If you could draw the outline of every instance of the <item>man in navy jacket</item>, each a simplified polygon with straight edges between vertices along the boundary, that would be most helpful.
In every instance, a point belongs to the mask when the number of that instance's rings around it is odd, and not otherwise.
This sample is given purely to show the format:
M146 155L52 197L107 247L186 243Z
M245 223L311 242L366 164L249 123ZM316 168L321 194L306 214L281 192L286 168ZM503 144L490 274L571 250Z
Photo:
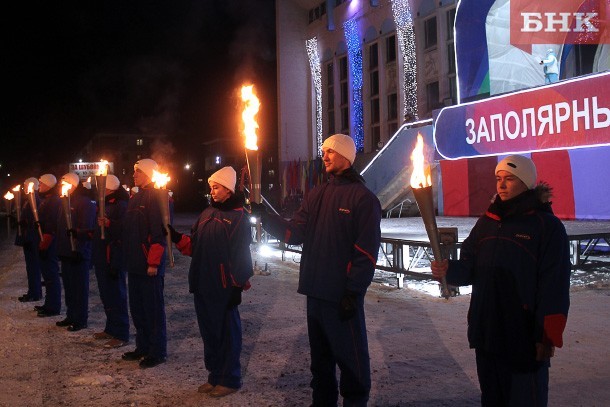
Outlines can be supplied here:
M325 170L331 177L329 181L313 189L304 199L300 207L290 221L264 211L264 207L253 205L253 210L261 214L263 226L268 232L289 244L303 244L298 292L307 296L307 319L311 358L313 406L337 405L338 394L335 373L337 364L341 372L339 389L346 406L366 405L371 387L370 367L364 310L364 296L373 278L380 242L380 229L381 211L379 199L364 185L364 179L351 167L357 153L353 138L342 134L335 134L325 140L322 147Z

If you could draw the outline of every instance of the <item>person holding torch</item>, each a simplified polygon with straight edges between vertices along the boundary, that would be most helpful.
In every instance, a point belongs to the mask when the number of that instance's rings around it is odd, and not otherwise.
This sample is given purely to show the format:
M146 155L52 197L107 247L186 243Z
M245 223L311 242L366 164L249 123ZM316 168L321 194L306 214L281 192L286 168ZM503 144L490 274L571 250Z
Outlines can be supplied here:
M17 299L21 302L27 302L38 301L42 299L42 292L41 269L38 246L40 241L39 234L35 224L35 220L29 199L16 200L16 205L19 200L21 204L19 226L21 233L16 235L15 245L22 246L25 260L28 285L28 291ZM37 209L40 205L40 199L38 191L39 187L39 180L33 176L24 181L23 190L26 192L31 182L34 199ZM21 194L21 190L16 190L15 194Z
M101 208L101 204L98 208L98 224L93 240L93 251L92 258L100 296L106 316L106 322L103 331L94 333L94 338L107 340L104 345L105 348L116 348L126 345L129 340L129 317L128 312L126 274L124 267L124 258L122 250L122 232L123 220L126 212L130 194L121 186L118 178L111 174L106 176L103 198L105 200L104 213L99 212ZM102 225L105 229L105 234L103 240L101 231Z
M536 184L537 172L533 160L519 155L510 155L499 162L495 169L497 195L485 214L478 221L462 245L459 260L432 261L431 267L435 279L446 277L448 284L473 286L468 317L468 337L470 348L474 348L481 395L481 406L547 406L550 358L554 356L555 348L563 345L562 335L567 321L570 278L569 242L562 222L553 214L550 201L551 191L548 185L543 183Z
M41 272L45 290L45 300L43 305L34 307L38 312L38 317L49 317L59 315L61 308L61 283L59 269L59 261L57 251L57 243L56 238L58 221L61 215L61 201L59 196L57 180L53 174L47 173L40 176L39 181L39 193L41 201L40 206L37 211L39 219L37 226L42 234L42 238L39 244L39 256L41 260Z
M292 219L288 221L275 214L267 213L263 204L251 203L253 212L261 216L263 227L271 234L291 245L303 244L298 292L307 296L307 322L311 356L313 406L335 406L338 400L337 386L346 406L363 406L367 404L371 385L370 366L364 308L364 297L373 277L380 244L381 205L378 199L364 184L364 179L352 166L357 153L353 138L343 134L336 134L327 138L322 145L323 161L327 175L332 175L329 181L315 188L308 193ZM339 386L335 374L337 364L341 372Z
M122 360L139 361L140 368L150 368L165 362L167 355L166 317L164 299L164 279L166 260L166 238L164 234L165 226L152 179L159 166L153 159L139 159L134 165L134 184L140 190L129 201L123 224L122 241L128 280L128 295L131 314L136 331L136 348L122 355Z
M61 264L61 274L64 287L66 310L66 318L56 323L57 326L66 327L68 331L75 332L88 327L89 273L92 248L92 237L96 222L96 207L92 191L81 184L79 176L75 173L67 173L61 177L62 198L67 205L62 206L63 210L58 223L57 237L58 253Z
M200 333L204 344L204 360L208 375L207 381L199 387L198 391L217 398L226 396L235 392L242 386L240 358L242 343L242 330L238 306L241 302L242 290L250 288L249 278L254 274L249 246L252 240L249 218L243 207L244 200L242 196L235 194L236 175L234 168L226 166L211 175L208 180L211 192L212 202L201 214L193 226L190 235L181 234L168 225L171 235L171 239L182 253L192 257L189 273L189 291L194 294L194 301Z

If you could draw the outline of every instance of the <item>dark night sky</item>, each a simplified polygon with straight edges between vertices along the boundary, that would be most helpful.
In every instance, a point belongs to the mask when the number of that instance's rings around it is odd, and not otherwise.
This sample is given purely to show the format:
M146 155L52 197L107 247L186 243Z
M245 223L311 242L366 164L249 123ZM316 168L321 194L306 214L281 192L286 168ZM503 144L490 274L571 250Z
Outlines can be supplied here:
M248 79L255 82L263 106L275 106L275 21L273 0L152 0L95 0L85 1L12 3L12 12L3 12L3 79L2 94L5 106L1 115L0 177L4 177L8 171L21 174L28 162L37 163L31 167L41 169L74 160L77 153L92 135L98 132L138 132L169 135L178 155L209 139L237 136L237 88ZM268 116L268 121L271 126L275 119Z

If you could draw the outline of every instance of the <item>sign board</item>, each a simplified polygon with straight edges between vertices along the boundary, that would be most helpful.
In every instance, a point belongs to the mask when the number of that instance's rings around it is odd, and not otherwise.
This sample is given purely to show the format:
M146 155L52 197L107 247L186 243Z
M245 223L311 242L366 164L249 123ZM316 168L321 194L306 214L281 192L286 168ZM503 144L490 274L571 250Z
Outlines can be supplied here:
M101 162L80 162L76 163L69 163L69 172L75 173L80 176L81 181L86 181L88 177L94 177L100 170ZM113 174L113 163L108 161L108 174Z
M455 159L491 155L557 150L610 145L610 91L610 73L604 73L585 76L545 86L512 93L483 100L444 108L438 114L434 128L434 140L438 153L446 159Z

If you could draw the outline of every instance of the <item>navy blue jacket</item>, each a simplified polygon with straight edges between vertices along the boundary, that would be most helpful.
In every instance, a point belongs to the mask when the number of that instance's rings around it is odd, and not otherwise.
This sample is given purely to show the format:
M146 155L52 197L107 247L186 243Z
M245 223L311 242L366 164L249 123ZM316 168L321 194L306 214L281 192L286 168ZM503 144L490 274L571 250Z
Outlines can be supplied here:
M27 194L21 193L21 211L20 218L26 225L21 227L21 235L16 234L15 245L21 246L28 245L33 245L37 246L40 240L33 213L28 196ZM41 200L38 191L34 191L37 210L40 206Z
M118 271L123 269L122 241L122 231L123 219L127 210L129 198L129 194L121 185L118 189L105 197L105 216L110 221L109 226L105 227L104 234L105 239L101 240L101 228L96 223L96 227L93 242L93 263L96 267L101 268L109 266L113 269Z
M166 194L166 191L153 189L153 183L149 184L139 189L139 192L130 198L123 222L123 252L128 273L147 275L148 266L155 266L159 276L163 276L165 269L165 257L166 239L164 233L164 227L159 201L156 194L162 193Z
M365 294L373 278L381 237L380 227L381 209L379 199L364 185L364 180L351 167L345 174L333 177L326 183L315 188L308 193L292 219L287 221L274 214L263 214L263 225L267 231L288 244L303 244L298 292L305 295L338 303L347 291L361 295Z
M58 193L58 187L57 185L45 193L40 194L41 201L38 210L40 224L43 235L49 241L47 245L50 250L56 250L57 247L56 238L58 223L62 213L61 202Z
M252 241L251 228L248 215L243 208L243 198L233 195L223 203L214 203L203 211L192 228L190 236L184 234L181 241L176 245L182 253L192 256L189 272L189 288L190 292L203 295L207 299L221 303L228 301L231 288L236 287L249 288L248 280L253 274L251 255L249 247Z
M96 223L96 206L92 198L90 191L81 185L79 185L70 196L70 204L72 228L76 230L77 234L75 241L76 251L79 252L83 259L90 260L92 251L91 232L94 228ZM67 228L66 217L61 203L61 210L57 228L57 239L58 255L62 258L72 258L73 254L71 248L70 239L67 234Z
M570 263L568 238L562 222L554 216L547 201L548 189L541 185L504 203L497 197L484 216L480 218L461 247L460 260L450 260L446 281L453 285L472 285L472 293L468 319L468 337L471 348L480 348L507 358L517 364L525 367L535 361L535 343L539 342L558 347L562 347L562 333L566 323L569 306Z

